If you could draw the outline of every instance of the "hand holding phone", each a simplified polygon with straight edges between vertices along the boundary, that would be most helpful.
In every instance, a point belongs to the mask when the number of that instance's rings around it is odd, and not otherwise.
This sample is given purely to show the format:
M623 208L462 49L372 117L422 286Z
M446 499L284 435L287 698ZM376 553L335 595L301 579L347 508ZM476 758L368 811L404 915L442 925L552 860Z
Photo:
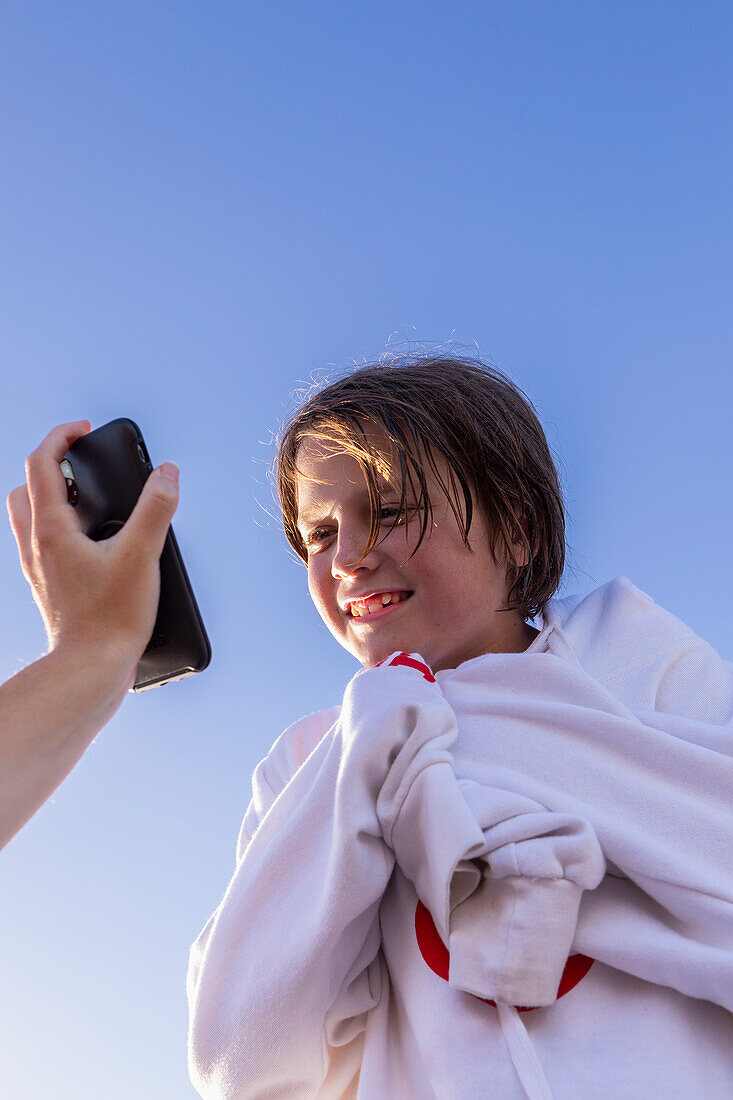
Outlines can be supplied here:
M166 646L155 643L161 608L163 551L173 554L171 520L178 503L178 484L157 470L152 473L138 426L123 418L93 432L87 420L54 427L26 461L27 484L12 490L6 501L23 571L44 620L50 651L61 646L86 653L91 661L101 652L130 667L129 687L138 691L200 670L189 663L180 668L182 653L164 655ZM158 650L151 663L145 664L146 652ZM173 580L180 582L180 572L175 563ZM142 445L136 459L129 447ZM205 668L211 650L197 664Z

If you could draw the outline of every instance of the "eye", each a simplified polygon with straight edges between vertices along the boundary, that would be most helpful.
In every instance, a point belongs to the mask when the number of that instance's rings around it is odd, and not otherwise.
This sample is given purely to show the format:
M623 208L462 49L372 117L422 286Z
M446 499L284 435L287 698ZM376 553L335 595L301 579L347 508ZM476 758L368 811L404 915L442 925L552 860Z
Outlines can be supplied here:
M318 527L309 533L306 540L306 545L311 546L316 545L325 541L332 533L331 529L324 527Z
M411 517L417 510L415 507L407 506L401 511L398 505L387 505L382 508L380 512L380 520L387 520L392 519L393 523L389 526L394 526L401 525L409 521Z

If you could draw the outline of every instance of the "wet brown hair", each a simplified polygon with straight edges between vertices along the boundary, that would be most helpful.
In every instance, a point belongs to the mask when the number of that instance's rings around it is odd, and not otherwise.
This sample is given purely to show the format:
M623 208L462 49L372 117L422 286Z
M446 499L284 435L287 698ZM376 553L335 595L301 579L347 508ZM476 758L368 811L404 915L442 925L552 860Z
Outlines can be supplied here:
M400 512L388 527L405 519L408 509L421 515L419 546L431 525L433 513L424 471L430 469L448 499L467 548L473 512L472 492L488 523L491 553L496 563L497 545L504 561L513 562L518 542L527 554L527 565L509 567L508 606L503 610L518 611L524 620L536 617L559 587L565 563L565 507L557 471L544 433L531 401L505 374L477 359L461 356L405 355L366 365L311 392L282 429L278 440L274 474L286 537L298 556L307 563L308 551L298 527L297 477L302 475L297 466L298 450L306 437L319 440L357 458L367 479L371 511L370 531L364 558L379 540L382 502L377 474L390 480L388 463L366 436L365 425L375 425L387 434L399 461ZM436 462L437 455L447 460L448 484Z

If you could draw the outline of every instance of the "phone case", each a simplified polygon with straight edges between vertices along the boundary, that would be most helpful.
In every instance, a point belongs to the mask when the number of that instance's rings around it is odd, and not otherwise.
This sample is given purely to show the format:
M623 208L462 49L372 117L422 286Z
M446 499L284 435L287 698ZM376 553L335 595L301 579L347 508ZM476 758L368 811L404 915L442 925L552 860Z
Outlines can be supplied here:
M132 512L145 482L153 468L139 426L129 418L118 418L76 440L60 465L66 479L69 502L75 507L85 533L96 542L109 537L121 528ZM187 677L206 668L211 660L211 647L172 527L170 526L160 560L161 589L157 618L150 640L139 662L132 691L139 692Z

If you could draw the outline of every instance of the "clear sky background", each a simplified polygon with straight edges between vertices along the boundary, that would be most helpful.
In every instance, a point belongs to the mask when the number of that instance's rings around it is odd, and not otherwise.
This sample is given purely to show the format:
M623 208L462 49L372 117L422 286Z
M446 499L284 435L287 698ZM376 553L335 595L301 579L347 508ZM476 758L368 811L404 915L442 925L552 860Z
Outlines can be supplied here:
M180 504L173 524L210 638L214 657L204 674L137 696L130 694L58 792L0 855L0 1095L9 1100L185 1100L196 1096L187 1076L185 975L189 949L228 884L254 767L284 728L300 716L338 702L356 664L333 640L308 601L304 569L286 550L266 478L272 434L310 379L394 351L422 348L479 354L509 374L533 400L559 464L568 506L568 565L560 595L588 591L624 574L733 660L730 607L733 203L732 89L733 9L726 2L342 2L8 2L0 23L2 470L5 494L24 480L24 458L58 423L87 417L95 427L124 415L141 425L154 465L172 458L181 468ZM0 677L5 680L46 652L44 627L21 572L10 526L0 527L3 623Z

